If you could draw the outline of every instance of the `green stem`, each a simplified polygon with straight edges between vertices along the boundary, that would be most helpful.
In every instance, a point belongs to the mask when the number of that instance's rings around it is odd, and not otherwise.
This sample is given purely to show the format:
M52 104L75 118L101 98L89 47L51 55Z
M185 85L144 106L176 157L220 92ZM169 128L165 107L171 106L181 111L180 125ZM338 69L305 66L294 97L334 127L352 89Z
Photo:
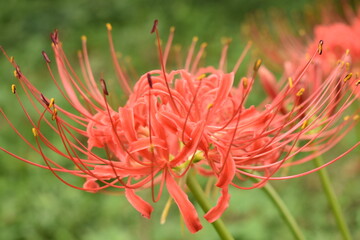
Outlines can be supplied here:
M292 232L294 236L294 238L300 240L304 240L305 238L298 225L296 221L281 198L276 191L272 186L270 183L266 183L266 185L265 186L261 188L268 196L272 201L277 208L286 223ZM260 181L257 179L252 179L255 181Z
M205 213L209 211L210 209L210 204L207 200L207 197L204 192L197 180L195 175L191 172L190 172L187 177L187 185L190 190L202 209ZM234 238L233 237L225 226L224 222L220 219L218 219L218 220L212 223L211 223L222 240L234 240Z
M336 220L337 225L343 237L343 239L347 240L351 240L352 238L349 229L347 225L338 200L334 191L328 174L326 169L324 168L323 168L318 171L319 177L320 177L323 189L326 195L334 216ZM321 156L318 157L313 160L317 168L323 165L323 162Z

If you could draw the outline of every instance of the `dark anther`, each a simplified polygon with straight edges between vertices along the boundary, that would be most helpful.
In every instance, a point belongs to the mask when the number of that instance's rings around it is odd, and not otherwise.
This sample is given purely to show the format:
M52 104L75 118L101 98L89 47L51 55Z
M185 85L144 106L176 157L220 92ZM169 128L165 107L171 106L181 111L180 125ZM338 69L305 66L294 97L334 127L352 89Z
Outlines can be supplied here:
M318 51L319 55L321 55L323 50L323 42L324 44L323 40L320 40L318 46Z
M48 108L50 104L46 99L42 93L40 93L40 97L44 104L45 104Z
M42 51L42 54L46 62L49 63L51 62L48 56L45 51Z
M100 81L100 82L104 95L109 95L106 85L105 80L101 78Z
M151 34L155 32L157 28L158 22L157 18L156 20L155 18L154 22L151 32Z
M57 45L58 43L58 31L56 28L53 33L50 34L50 37L53 43L53 44Z
M151 76L148 72L147 74L147 77L148 83L151 89L152 87L153 89L153 85L152 81Z

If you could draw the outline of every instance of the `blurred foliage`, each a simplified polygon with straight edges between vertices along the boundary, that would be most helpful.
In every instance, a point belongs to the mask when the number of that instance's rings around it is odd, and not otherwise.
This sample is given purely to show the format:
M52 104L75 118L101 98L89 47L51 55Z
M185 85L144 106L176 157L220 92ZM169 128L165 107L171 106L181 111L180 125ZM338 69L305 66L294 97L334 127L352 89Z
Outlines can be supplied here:
M158 19L161 36L165 39L170 26L176 26L175 43L179 43L186 49L194 35L209 43L206 60L210 64L217 64L221 50L221 38L225 36L234 39L229 52L229 64L234 64L247 40L240 33L240 26L242 22L260 11L268 11L272 9L283 12L284 16L291 16L301 12L310 0L244 1L231 0L225 1L208 0L194 1L189 0L177 1L125 1L113 0L101 1L75 0L33 1L9 0L0 8L0 43L17 62L30 80L48 95L59 96L50 79L41 55L41 50L46 50L52 58L49 35L54 29L59 29L61 39L71 61L77 66L76 50L81 48L80 36L87 35L91 61L94 68L95 76L105 75L105 79L114 78L107 40L105 23L112 22L116 48L125 56L130 56L132 63L139 74L158 66L154 37L149 33L154 19ZM27 239L83 239L87 240L106 239L217 239L217 235L209 224L203 221L205 229L194 235L189 234L182 224L177 208L173 205L166 225L160 225L159 221L162 208L167 198L165 194L160 202L155 205L155 213L150 221L142 218L130 205L123 196L85 193L68 187L61 183L48 171L25 164L1 152L0 157L0 239L18 240ZM273 206L260 189L245 191L232 189L232 197L229 210L224 214L224 220L237 239L291 239L291 234ZM303 178L273 183L300 224L309 239L340 239L324 195L321 192L318 177L314 174ZM329 167L334 184L355 238L360 238L360 192L356 190L360 183L359 174L360 170L359 157L354 154ZM11 68L4 57L0 57L1 107L17 125L23 125L22 132L31 139L30 125L26 121L19 107L11 104L14 98L8 86L14 81ZM20 143L20 139L8 128L6 122L0 119L0 144L26 158L34 160L40 158ZM240 70L245 74L247 65ZM60 141L55 136L52 141ZM349 138L356 138L355 134Z

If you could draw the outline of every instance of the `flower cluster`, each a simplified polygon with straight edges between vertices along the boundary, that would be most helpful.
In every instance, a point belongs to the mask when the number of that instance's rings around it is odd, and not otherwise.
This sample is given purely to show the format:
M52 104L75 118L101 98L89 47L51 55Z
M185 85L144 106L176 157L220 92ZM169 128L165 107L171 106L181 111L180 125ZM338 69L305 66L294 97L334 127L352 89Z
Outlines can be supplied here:
M186 177L194 173L217 180L215 185L222 191L217 203L204 217L210 222L217 220L227 208L230 198L229 187L233 186L242 189L250 189L263 186L268 180L298 177L319 170L315 169L289 176L275 176L279 169L305 163L332 148L352 129L358 117L354 115L345 116L345 112L354 100L354 86L360 81L353 76L346 64L338 65L326 76L317 76L314 62L322 53L323 41L319 42L312 56L305 62L284 75L278 84L272 73L261 65L261 60L257 60L247 75L240 79L238 86L234 87L235 75L250 45L246 47L232 71L227 72L225 66L229 42L224 45L218 68L210 66L200 68L199 64L207 44L202 44L196 53L196 37L192 42L183 68L167 71L167 59L170 52L174 33L172 28L163 52L155 22L152 32L156 33L161 68L143 74L132 89L129 85L129 78L125 70L118 62L111 34L111 24L107 25L111 54L119 82L128 98L124 106L113 108L109 103L110 92L104 79L95 81L88 57L85 36L83 40L83 50L80 55L82 78L78 76L66 57L56 31L50 35L60 81L52 73L50 58L43 52L51 77L63 97L72 107L68 110L56 104L54 99L45 97L23 74L13 58L6 56L13 65L23 91L38 114L38 121L34 120L23 105L15 84L12 89L32 125L35 142L26 139L13 125L1 109L2 114L10 126L21 139L43 158L44 165L23 158L0 147L1 150L25 162L51 170L60 180L72 187L91 192L103 191L108 188L121 189L132 206L148 219L154 207L138 193L145 189L151 189L153 202L159 201L165 188L177 205L190 232L194 233L202 228L196 209L187 196ZM247 106L246 102L258 74L269 96L258 106ZM82 187L73 185L63 178L63 174L70 174L85 179ZM62 146L56 146L47 138L45 129L51 129L61 138ZM357 143L343 154L328 161L323 167L335 161L356 147ZM48 155L49 150L58 154L57 160L51 159ZM250 185L243 185L248 178L259 179ZM316 84L304 84L320 77ZM346 53L343 57L344 62L350 62ZM99 153L98 149L104 149L104 154Z

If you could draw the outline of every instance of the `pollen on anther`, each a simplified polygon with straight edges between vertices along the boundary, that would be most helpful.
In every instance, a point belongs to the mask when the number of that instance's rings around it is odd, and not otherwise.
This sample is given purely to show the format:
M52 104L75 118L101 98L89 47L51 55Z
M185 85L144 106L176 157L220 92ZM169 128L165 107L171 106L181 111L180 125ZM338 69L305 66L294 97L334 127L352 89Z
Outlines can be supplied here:
M213 103L209 103L207 106L207 110L208 109L212 108L214 104Z
M55 99L53 98L50 99L49 108L53 107L55 103Z
M206 74L202 74L200 75L195 79L197 80L201 80L206 77Z
M350 69L350 63L348 62L345 63L346 71L349 71Z
M345 115L347 116L344 116L343 120L346 121L351 117L349 115Z
M301 127L301 129L305 129L308 125L308 120L306 119L303 123Z
M357 114L353 116L353 120L358 120L359 119L359 115Z
M153 144L150 144L149 147L149 151L152 153L154 153L155 147Z
M318 46L318 51L319 55L321 55L323 51L323 42L324 44L323 40L320 40Z
M55 120L56 119L58 110L55 108L54 109L52 115L52 120Z
M288 79L289 87L292 88L293 88L293 81L292 77L289 77Z
M11 90L14 95L16 92L16 85L14 84L11 85Z
M247 77L243 77L241 80L242 84L244 89L246 89L248 85L248 78Z
M87 41L87 37L84 35L82 35L81 38L82 41Z
M206 48L208 44L207 42L203 42L200 47L202 48Z
M32 128L32 132L35 138L36 136L37 138L38 134L37 129L36 128Z
M221 43L224 45L228 45L232 42L232 38L227 37L223 37L222 39L221 37Z
M346 82L351 79L351 78L353 74L351 73L347 74L344 78L344 82Z
M260 67L262 63L262 59L258 59L258 61L257 59L254 65L254 71L258 71L258 70Z
M302 94L303 96L303 94L305 90L305 88L301 88L297 93L296 96L300 97Z
M106 27L108 31L111 31L112 29L112 25L110 23L106 23Z

